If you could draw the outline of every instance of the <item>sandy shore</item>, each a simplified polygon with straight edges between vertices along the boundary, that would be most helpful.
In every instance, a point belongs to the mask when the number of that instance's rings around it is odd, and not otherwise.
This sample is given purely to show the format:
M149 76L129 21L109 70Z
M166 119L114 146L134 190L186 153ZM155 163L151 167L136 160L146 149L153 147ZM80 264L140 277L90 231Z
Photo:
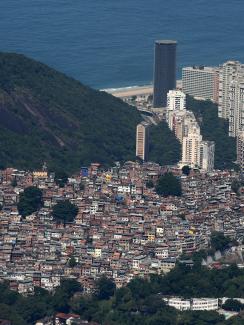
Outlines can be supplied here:
M116 97L124 98L127 97L145 95L152 95L153 93L153 85L147 85L143 86L137 86L121 88L113 89L103 89L101 90L109 93ZM177 88L180 89L181 87L181 80L177 80Z
M153 93L153 89L152 85L148 85L150 86L145 86L131 87L115 89L105 89L103 90L111 94L116 97L122 97L120 98L126 97L142 95L149 95Z

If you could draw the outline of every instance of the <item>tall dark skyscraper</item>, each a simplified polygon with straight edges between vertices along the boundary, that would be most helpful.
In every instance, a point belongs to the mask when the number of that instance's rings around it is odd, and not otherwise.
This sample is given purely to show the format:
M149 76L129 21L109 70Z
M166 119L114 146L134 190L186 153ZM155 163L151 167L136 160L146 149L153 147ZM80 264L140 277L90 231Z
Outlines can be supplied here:
M160 40L155 42L155 46L154 69L154 79L153 102L153 107L166 107L167 103L167 94L169 90L175 89L176 85L176 48L177 42L170 40Z

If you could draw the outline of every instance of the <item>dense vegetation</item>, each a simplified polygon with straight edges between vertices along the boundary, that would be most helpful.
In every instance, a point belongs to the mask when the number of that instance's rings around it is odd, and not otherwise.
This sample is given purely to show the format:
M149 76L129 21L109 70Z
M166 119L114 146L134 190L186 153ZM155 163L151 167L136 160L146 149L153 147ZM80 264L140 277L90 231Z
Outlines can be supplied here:
M162 165L172 165L177 163L181 158L181 145L173 133L169 128L166 122L163 121L156 126L152 126L150 129L150 135L149 156L149 160L156 162Z
M157 182L156 186L156 190L157 194L167 197L168 196L181 196L182 192L181 187L181 181L171 173L166 173L160 177Z
M19 197L18 210L20 214L24 217L25 217L39 210L42 205L43 202L42 197L42 191L36 187L31 186L26 188L23 193L21 193Z
M223 304L222 308L226 310L239 312L240 311L244 309L244 304L243 304L237 300L235 299L227 299L225 303Z
M76 216L78 212L78 207L70 202L69 200L64 200L59 202L53 207L52 214L54 218L57 222L61 222L65 224L68 222L73 222L73 221Z
M213 231L211 235L211 248L215 251L219 251L217 250L223 251L231 246L231 244L234 244L232 240L228 237L224 236L225 235L221 232L219 232Z
M66 172L63 170L58 170L56 171L55 172L55 181L58 186L63 187L67 184L68 180L68 176L67 172Z
M191 168L187 165L186 165L182 167L182 174L186 175L187 176L190 174L191 170Z
M217 105L209 101L197 101L191 97L187 97L187 109L191 110L195 115L197 119L200 126L202 135L204 140L208 140L215 141L215 168L220 169L226 169L236 167L233 163L236 159L236 143L235 139L228 136L228 121L218 118L218 112Z
M45 65L30 59L22 55L0 53L0 160L2 165L33 169L41 166L45 160L50 169L62 168L69 172L79 169L81 165L85 165L95 161L105 164L109 164L115 161L134 159L135 155L135 140L136 126L141 120L141 116L137 111L120 100L106 93L94 90L52 69Z
M179 263L175 269L165 276L151 275L149 280L145 280L138 278L133 279L127 286L116 290L112 281L102 277L96 284L96 292L91 296L81 296L82 290L81 286L73 280L64 280L53 296L41 288L35 288L35 295L31 297L23 297L16 293L9 290L6 284L0 284L0 296L1 318L6 318L14 321L13 325L33 324L35 320L39 319L47 315L51 315L57 311L78 313L85 320L92 320L102 324L117 325L145 325L154 325L158 324L171 325L188 325L192 324L197 325L214 324L218 325L231 324L243 324L243 319L239 318L232 319L231 321L224 321L223 316L219 316L216 312L180 312L165 305L162 299L162 295L172 295L181 296L186 298L193 297L244 297L244 270L239 269L234 265L222 270L209 270L198 265L191 268ZM237 303L229 300L226 304L226 309L242 309L242 306Z

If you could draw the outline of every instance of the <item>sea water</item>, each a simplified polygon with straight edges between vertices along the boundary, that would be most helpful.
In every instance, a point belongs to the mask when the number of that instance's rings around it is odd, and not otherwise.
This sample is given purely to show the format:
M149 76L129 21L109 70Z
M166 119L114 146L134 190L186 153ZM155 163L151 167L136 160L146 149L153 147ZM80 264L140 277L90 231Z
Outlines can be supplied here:
M244 0L114 0L0 0L0 51L22 53L45 63L93 87L100 88L114 88L148 84L152 81L154 40L159 39L174 39L178 41L177 58L177 72L180 77L182 67L195 64L212 65L217 65L229 59L244 61Z

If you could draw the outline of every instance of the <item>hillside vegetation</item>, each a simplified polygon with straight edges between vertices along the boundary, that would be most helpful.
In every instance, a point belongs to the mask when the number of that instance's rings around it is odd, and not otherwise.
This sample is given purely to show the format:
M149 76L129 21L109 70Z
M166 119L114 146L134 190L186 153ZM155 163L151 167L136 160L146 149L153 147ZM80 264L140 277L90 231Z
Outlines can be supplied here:
M135 136L136 126L141 120L141 116L137 111L118 99L104 92L100 92L83 85L79 82L62 74L47 66L18 54L8 54L0 53L0 161L2 165L30 169L40 167L45 160L51 169L64 168L70 172L78 169L81 165L85 165L95 161L105 164L109 164L118 160L134 159L135 153Z
M156 162L162 165L172 165L177 163L181 158L181 144L170 129L165 121L161 121L157 126L153 125L150 129L150 135L149 156L149 160Z

